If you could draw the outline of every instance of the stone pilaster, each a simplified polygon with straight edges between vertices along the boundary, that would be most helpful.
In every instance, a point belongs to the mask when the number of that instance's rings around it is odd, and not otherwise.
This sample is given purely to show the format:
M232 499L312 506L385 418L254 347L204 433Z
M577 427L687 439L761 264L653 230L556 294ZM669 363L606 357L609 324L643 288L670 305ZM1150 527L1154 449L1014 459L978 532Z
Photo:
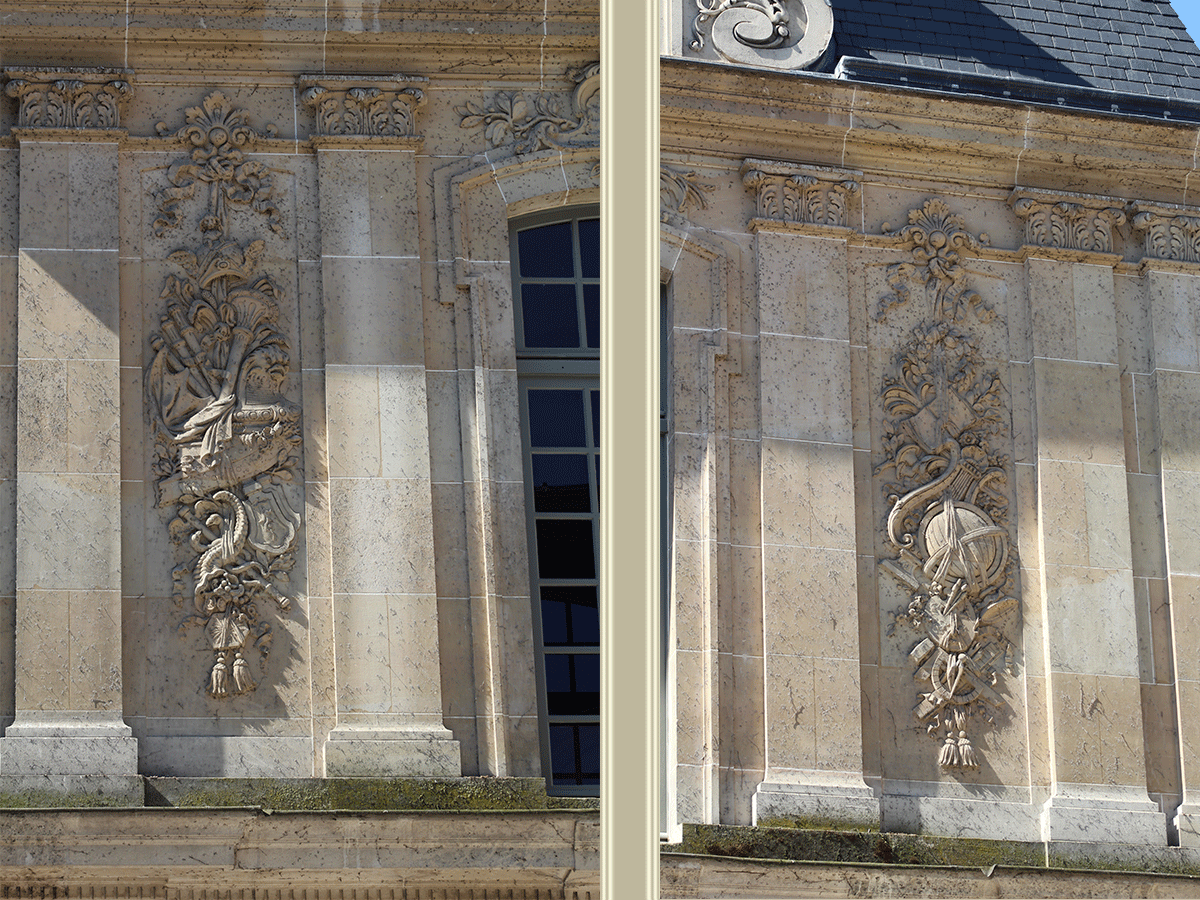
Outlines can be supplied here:
M1151 370L1146 393L1138 393L1137 444L1148 456L1158 449L1167 604L1169 610L1176 713L1178 720L1180 770L1183 798L1175 818L1182 847L1200 847L1200 660L1192 650L1200 636L1200 513L1194 501L1200 486L1200 436L1197 432L1200 405L1200 265L1200 209L1140 203L1131 205L1133 230L1143 239L1143 281L1151 328Z
M1113 229L1125 221L1121 204L1104 198L1017 190L1009 200L1026 225L1026 274L1032 337L1032 380L1035 408L1036 484L1045 679L1049 714L1051 793L1042 810L1043 840L1161 844L1165 841L1165 818L1147 795L1135 600L1113 273Z
M19 270L17 334L17 495L15 720L0 741L0 774L8 790L44 789L106 793L140 805L136 742L122 717L118 239L118 161L120 104L130 90L128 73L111 71L8 70L7 94L19 102L18 126L14 131L20 147Z
M316 115L323 286L325 309L325 367L333 566L331 598L335 631L337 724L324 748L326 776L457 775L461 773L460 748L443 722L435 576L422 299L417 232L417 185L415 155L422 141L415 135L414 114L422 99L418 78L365 82L359 78L318 77L302 79L303 98Z
M754 820L781 816L878 827L880 802L864 781L859 651L858 586L851 395L851 357L847 257L847 199L858 188L852 173L750 160L743 165L744 184L757 192L755 221L760 341L763 583L766 773L754 796Z

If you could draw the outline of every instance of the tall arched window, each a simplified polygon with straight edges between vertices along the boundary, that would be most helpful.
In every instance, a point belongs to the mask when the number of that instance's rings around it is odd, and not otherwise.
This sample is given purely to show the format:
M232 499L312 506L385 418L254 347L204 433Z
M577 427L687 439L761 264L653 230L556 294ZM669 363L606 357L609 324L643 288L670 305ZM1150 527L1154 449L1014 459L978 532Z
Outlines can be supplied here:
M511 224L516 335L532 592L537 643L537 664L543 764L550 792L561 794L597 794L599 782L599 625L597 605L599 486L599 221L596 207L525 217Z

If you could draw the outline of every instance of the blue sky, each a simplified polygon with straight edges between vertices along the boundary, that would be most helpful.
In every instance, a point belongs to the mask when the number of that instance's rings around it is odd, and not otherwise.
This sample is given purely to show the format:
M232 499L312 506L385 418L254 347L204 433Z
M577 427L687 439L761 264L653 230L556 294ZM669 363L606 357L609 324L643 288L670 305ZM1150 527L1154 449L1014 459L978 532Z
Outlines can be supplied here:
M1200 41L1200 0L1172 0L1171 5L1179 15L1193 40Z

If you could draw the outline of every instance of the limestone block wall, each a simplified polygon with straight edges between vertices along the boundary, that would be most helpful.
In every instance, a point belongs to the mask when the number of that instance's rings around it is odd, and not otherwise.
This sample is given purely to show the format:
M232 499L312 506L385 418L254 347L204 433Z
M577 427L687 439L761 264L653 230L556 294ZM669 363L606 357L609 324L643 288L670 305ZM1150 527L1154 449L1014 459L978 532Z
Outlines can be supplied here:
M1196 765L1189 730L1192 508L1189 373L1194 366L1194 210L1186 196L1188 130L1145 125L1137 147L1102 137L1103 122L1047 112L1034 128L1010 109L962 101L933 115L922 99L833 86L825 93L779 80L735 110L721 106L722 77L670 64L664 68L663 276L671 325L672 650L667 694L675 721L669 776L674 822L747 824L785 821L1008 840L1089 844L1195 845L1188 772ZM706 114L729 124L719 148L703 138ZM1087 155L1065 161L1081 130L1092 136Z
M35 16L0 38L8 52L0 110L0 411L10 424L0 441L0 777L14 790L83 788L134 797L137 775L248 777L542 775L517 392L508 220L515 215L598 201L598 108L594 13L539 6L535 14L514 8L498 27L516 29L504 92L476 64L470 43L417 49L409 72L378 76L370 51L340 53L343 69L279 67L230 34L228 68L196 69L165 56L157 26L125 33L131 65L112 67L105 32L89 66L31 47L29 36L50 25ZM407 40L385 28L392 66ZM514 96L535 114L513 115Z

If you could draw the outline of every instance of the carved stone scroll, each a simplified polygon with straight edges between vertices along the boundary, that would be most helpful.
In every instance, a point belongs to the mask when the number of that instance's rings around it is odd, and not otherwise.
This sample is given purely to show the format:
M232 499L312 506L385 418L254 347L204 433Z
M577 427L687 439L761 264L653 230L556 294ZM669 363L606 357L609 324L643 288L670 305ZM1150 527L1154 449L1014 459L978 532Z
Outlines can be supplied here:
M812 166L805 166L748 158L742 165L743 184L756 192L756 218L799 223L844 227L849 227L849 198L861 189L854 177L857 173Z
M1106 253L1113 252L1113 230L1125 222L1125 212L1106 198L1072 194L1053 194L1025 189L1018 189L1009 196L1014 212L1025 221L1025 240L1027 244L1044 247Z
M1143 203L1139 201L1131 204L1132 225L1135 232L1142 234L1144 253L1148 257L1191 263L1200 262L1200 210L1193 208Z
M258 270L265 241L240 242L231 236L231 207L243 207L262 217L271 231L282 232L269 174L264 165L246 159L243 150L259 139L244 111L233 110L224 96L214 92L201 107L187 110L187 124L174 135L192 146L191 157L174 163L168 173L169 185L157 193L161 215L154 225L160 234L181 225L187 201L197 200L202 246L170 254L179 274L168 276L160 297L167 308L150 343L154 354L146 372L146 392L153 426L157 505L174 511L168 530L185 559L173 572L175 603L190 610L183 624L201 627L215 659L205 689L216 699L254 691L256 663L270 651L271 628L263 617L262 604L286 612L291 602L284 590L294 559L303 506L299 408L282 395L291 350L279 326L280 289ZM198 184L207 196L195 197Z
M428 79L397 76L390 79L368 81L355 76L307 76L301 79L302 101L314 110L318 136L403 138L415 136L415 110L424 103L424 93L416 84L424 84Z
M803 69L818 63L829 48L832 39L834 20L829 3L824 0L693 0L695 12L689 49L697 53L704 51L710 39L717 56L736 63L775 69Z
M984 321L994 316L967 285L958 252L981 244L940 201L932 200L910 214L910 224L897 233L911 249L912 262L894 266L888 277L896 291L881 302L880 316L912 299L911 282L924 285L927 311L897 356L893 373L885 379L882 400L885 415L884 460L876 472L884 476L889 507L884 534L895 556L880 564L911 593L906 608L897 612L891 633L901 625L919 637L909 654L920 690L914 716L941 745L937 762L946 770L975 769L980 756L969 735L972 719L992 723L1007 704L997 686L1002 674L1011 672L1012 641L1006 632L1019 604L1015 586L1016 561L1009 542L1008 518L1009 460L997 447L1007 438L1005 391L997 373L988 370L965 323L971 310Z
M120 126L120 107L132 92L130 71L108 69L82 70L50 68L9 68L4 71L9 80L5 89L7 95L18 100L18 128L93 129L115 129Z
M482 125L487 143L494 148L515 143L515 152L520 153L582 145L596 145L599 139L600 103L599 62L576 69L570 69L567 74L576 85L569 99L544 93L531 94L524 92L496 94L490 107L481 107L469 102L455 110L461 116L460 127L470 128Z
M693 209L703 209L707 207L707 200L705 195L715 190L715 186L702 182L694 171L681 171L665 165L660 165L660 219L665 223L681 226L686 223L689 211Z

